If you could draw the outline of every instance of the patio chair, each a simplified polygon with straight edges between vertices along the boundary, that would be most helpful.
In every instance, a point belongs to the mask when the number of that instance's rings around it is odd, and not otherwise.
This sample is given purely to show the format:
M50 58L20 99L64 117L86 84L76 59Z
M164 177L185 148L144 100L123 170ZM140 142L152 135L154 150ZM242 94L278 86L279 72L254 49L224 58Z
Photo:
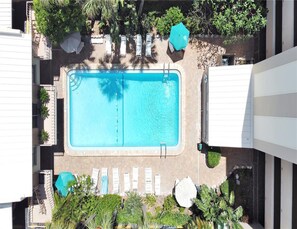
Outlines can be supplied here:
M146 34L146 45L145 56L147 57L151 57L152 42L152 38L151 34L147 33L149 34Z
M98 190L97 186L98 184L99 169L95 168L93 168L92 171L91 179L93 184L92 186L92 190L94 194L95 193L96 194Z
M127 40L125 35L121 35L120 51L120 56L126 56L126 40Z
M168 41L169 49L172 54L174 52L174 48L172 44L171 45L170 41Z
M161 184L161 178L160 174L156 174L155 177L155 195L161 195L161 186L160 188Z
M84 46L84 42L80 42L80 43L77 49L76 50L76 54L79 54L83 48Z
M113 177L113 194L118 194L119 192L119 173L118 168L114 168L112 169Z
M136 56L141 56L142 54L142 38L140 34L137 34L136 37Z
M137 191L138 189L138 169L137 167L133 167L132 174L132 189L133 191Z
M112 40L110 35L108 34L106 35L105 36L106 50L106 54L107 56L111 56L112 54Z
M124 191L125 193L130 191L130 178L129 173L125 173L124 176Z
M108 194L108 172L107 168L102 168L101 179L101 190L100 194L104 195L107 194Z
M150 168L145 168L145 194L151 194L153 193L152 184L152 169Z

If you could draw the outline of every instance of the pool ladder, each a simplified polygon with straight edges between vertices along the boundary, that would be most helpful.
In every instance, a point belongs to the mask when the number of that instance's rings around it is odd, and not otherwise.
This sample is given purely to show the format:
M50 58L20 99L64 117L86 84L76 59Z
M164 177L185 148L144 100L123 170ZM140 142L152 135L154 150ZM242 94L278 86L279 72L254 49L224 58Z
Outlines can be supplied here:
M167 147L166 143L162 142L160 144L160 158L164 157L163 156L163 154L166 159L167 155ZM163 151L164 149L164 153Z
M164 75L163 79L163 83L166 83L168 79L170 70L170 64L169 62L166 69L166 65L164 62L163 67L163 77Z

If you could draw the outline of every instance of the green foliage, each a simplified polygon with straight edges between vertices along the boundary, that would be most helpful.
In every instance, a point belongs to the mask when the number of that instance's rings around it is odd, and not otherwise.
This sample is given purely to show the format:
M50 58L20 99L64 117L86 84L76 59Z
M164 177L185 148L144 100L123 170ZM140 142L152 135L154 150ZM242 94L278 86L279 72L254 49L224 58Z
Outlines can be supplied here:
M212 222L205 221L203 220L199 217L196 217L193 219L187 224L186 229L214 229L214 226Z
M162 17L158 18L157 23L157 31L162 35L168 35L170 32L172 26L185 21L185 18L179 7L172 7L167 10L166 11L166 12Z
M46 133L46 131L42 129L40 133L40 139L41 143L44 143L48 141L49 139L49 135L47 131Z
M210 151L208 151L207 154L207 164L209 168L213 168L217 166L219 164L221 156L220 152Z
M184 214L177 212L164 211L164 212L157 216L156 222L161 225L173 226L178 227L186 225L189 220L190 220L190 216L186 214Z
M132 2L133 3L129 3L125 2L123 7L120 7L119 14L119 19L123 22L124 28L125 33L133 35L136 34L138 27L138 17L135 4Z
M229 181L227 180L225 181L220 185L220 189L221 193L225 196L229 196Z
M141 24L144 31L144 33L150 33L152 31L153 27L157 26L156 25L157 17L156 18L157 12L155 11L151 11L146 14L143 14L141 20Z
M144 199L145 200L143 200L145 204L149 207L153 207L156 203L157 199L156 201L156 196L152 194L147 194Z
M124 203L124 208L119 211L117 217L117 222L123 224L141 224L143 215L142 208L142 200L140 196L135 192L128 192L126 201Z
M40 110L40 114L42 119L46 119L49 115L49 111L48 107L44 104L41 104Z
M260 1L249 0L241 1L219 0L214 0L213 3L214 12L213 19L213 24L218 31L223 35L230 37L238 35L241 36L251 36L265 27L266 23L266 19L267 9L263 8Z
M81 31L82 26L85 24L85 17L82 12L81 6L77 2L76 0L61 1L51 0L46 1L38 0L34 0L33 2L38 31L47 37L55 44L60 43L69 33L77 31Z
M205 185L201 185L198 194L198 198L194 199L194 202L198 209L202 212L202 216L204 220L216 223L217 224L222 224L226 223L232 225L237 225L239 220L243 214L243 209L241 206L234 210L232 207L234 203L234 193L232 190L229 197L225 196L222 192L222 195L218 195L218 194L214 189L210 188ZM224 193L228 193L225 189ZM224 190L224 185L223 188Z
M172 211L177 205L177 203L175 199L172 195L169 195L165 197L163 206L163 210L166 211Z
M87 17L91 19L95 19L99 14L102 7L102 2L104 1L98 0L86 0L83 5L82 8L83 12Z
M45 104L49 102L49 95L45 88L40 88L39 95L40 102L43 104Z

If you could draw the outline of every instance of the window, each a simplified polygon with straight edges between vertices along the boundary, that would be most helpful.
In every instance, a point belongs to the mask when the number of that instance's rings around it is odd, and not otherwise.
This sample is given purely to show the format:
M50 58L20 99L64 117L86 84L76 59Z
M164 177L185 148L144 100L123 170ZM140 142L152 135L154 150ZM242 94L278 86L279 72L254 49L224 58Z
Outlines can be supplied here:
M37 147L33 147L33 151L32 162L33 166L36 166L37 164Z
M32 128L38 128L38 109L37 104L32 104Z
M32 81L35 85L36 81L36 65L32 65Z

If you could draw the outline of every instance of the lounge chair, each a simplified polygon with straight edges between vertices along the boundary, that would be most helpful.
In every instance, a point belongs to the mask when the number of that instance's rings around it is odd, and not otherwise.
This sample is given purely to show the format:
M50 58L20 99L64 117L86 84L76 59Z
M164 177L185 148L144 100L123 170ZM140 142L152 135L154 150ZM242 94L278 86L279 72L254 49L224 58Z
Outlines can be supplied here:
M133 191L137 191L138 189L138 169L137 167L133 167L132 174L132 189Z
M136 56L141 56L142 54L142 38L140 34L137 34L136 37Z
M112 54L112 40L110 35L108 33L106 36L105 34L106 49L106 54L107 56L111 56Z
M169 49L172 54L174 52L174 48L172 44L171 45L170 41L168 41Z
M113 194L118 194L119 192L119 173L118 168L114 168L112 169L113 175Z
M79 54L83 48L84 46L84 42L80 42L80 43L76 50L76 54Z
M102 168L101 179L101 190L100 194L105 195L103 194L108 194L108 172L107 168Z
M92 189L93 193L94 193L96 194L98 190L97 186L98 184L99 169L93 168L92 171L91 179L93 184L92 185Z
M155 195L161 195L161 186L160 188L161 184L161 178L160 174L156 174L155 177Z
M152 38L151 34L147 33L149 34L146 34L146 45L145 56L147 57L151 57L152 42Z
M125 173L124 176L124 191L125 193L130 191L130 178L129 173Z
M153 193L152 182L152 169L150 168L145 168L145 194L151 194Z
M125 35L121 35L120 51L120 56L126 56L126 36Z

